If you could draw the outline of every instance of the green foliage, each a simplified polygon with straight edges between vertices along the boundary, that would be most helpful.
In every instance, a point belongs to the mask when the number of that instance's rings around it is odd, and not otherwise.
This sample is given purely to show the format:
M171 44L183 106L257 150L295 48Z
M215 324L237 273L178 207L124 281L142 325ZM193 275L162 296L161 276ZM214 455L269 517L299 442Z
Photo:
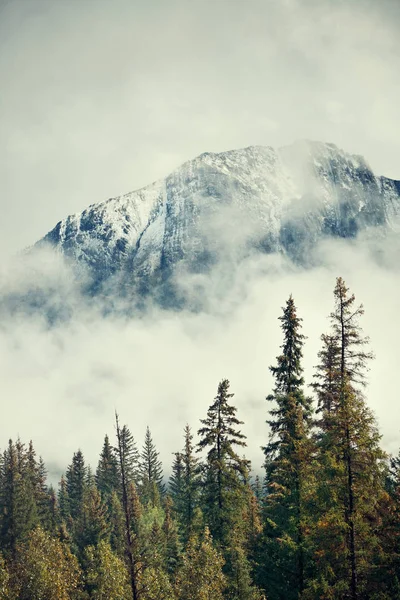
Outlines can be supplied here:
M18 545L16 551L16 566L13 585L18 592L18 600L71 600L79 597L81 574L77 560L71 553L67 545L52 537L39 527L29 533L27 541Z
M178 528L172 513L172 499L168 495L165 500L165 518L162 527L164 538L164 562L166 570L170 577L174 575L180 563L181 555L181 545L178 534Z
M264 483L259 476L250 479L250 463L237 451L246 445L226 378L220 382L216 397L200 426L197 452L203 452L202 462L195 454L190 426L185 427L183 448L175 454L167 495L164 487L161 461L148 428L141 456L127 426L120 427L116 414L117 445L113 449L106 435L95 475L85 463L82 451L76 452L60 483L58 495L48 486L45 462L37 457L32 443L11 442L0 456L0 600L266 600L372 600L400 600L400 455L389 460L380 447L380 437L376 423L363 395L367 362L372 357L358 322L364 308L356 306L342 278L337 278L330 331L324 335L312 386L317 398L316 418L312 420L311 400L305 395L302 364L304 338L293 298L289 297L280 319L284 340L272 372L275 379L269 421L271 437L264 449L266 475Z
M385 503L385 456L380 447L380 438L374 417L366 405L359 388L365 381L366 363L373 356L363 349L369 340L363 337L358 321L364 312L362 306L354 307L355 296L349 295L343 279L338 278L334 292L335 309L330 316L332 326L331 333L322 337L323 347L319 355L320 363L317 368L314 386L318 394L320 418L318 422L318 452L315 463L315 478L316 484L313 517L310 521L310 531L314 549L315 571L314 577L310 577L306 598L348 598L373 597L375 584L374 580L383 556L382 541L377 533L381 525L381 511Z
M0 600L12 600L12 594L10 586L10 577L7 566L4 559L0 553Z
M80 557L86 546L96 546L103 540L109 540L110 534L110 525L108 521L107 509L101 498L100 493L96 487L92 486L85 489L82 505L79 517L74 526L74 537Z
M126 540L125 527L125 518L123 508L119 497L115 491L111 494L108 506L108 515L107 520L110 530L110 542L112 550L120 557L124 556Z
M172 473L169 484L170 495L173 501L173 509L178 521L181 535L184 543L186 543L199 521L200 469L199 461L194 453L193 438L189 425L186 425L184 432L184 447L182 452L175 453L175 459L172 468Z
M28 532L40 523L47 520L49 496L44 484L45 474L43 463L37 463L31 442L28 451L19 439L15 444L11 439L1 459L0 466L0 539L2 548L14 552L17 542L25 538Z
M87 470L82 452L80 449L73 456L72 463L68 466L65 479L66 485L66 492L68 499L68 513L72 520L76 520L80 515L83 505L83 501L85 490L87 486Z
M264 520L263 551L267 556L259 571L259 578L267 590L267 594L272 600L280 598L282 593L287 600L296 599L303 593L307 558L305 528L306 515L305 504L306 491L310 475L310 462L313 450L310 433L311 423L311 399L306 397L302 388L304 384L302 363L304 336L300 332L302 320L297 316L297 310L291 295L283 309L283 314L280 318L283 335L282 353L277 357L277 365L270 367L275 379L274 392L266 399L276 405L270 411L271 419L267 421L270 427L270 441L264 449L266 474L266 494L264 506Z
M151 503L153 507L160 504L161 498L165 493L165 486L163 482L163 473L162 464L159 458L159 454L153 442L149 427L146 428L145 440L140 457L140 463L139 467L140 473L140 493L143 504Z
M127 486L131 483L138 485L140 476L139 467L139 452L137 448L136 443L131 432L127 426L123 425L119 432L119 436L118 447L115 449L116 451L118 466L118 471L122 477L121 469L123 464L124 476Z
M228 403L233 394L228 393L229 381L225 379L220 382L215 400L208 410L206 419L200 421L204 425L198 432L200 437L199 450L207 450L206 461L203 466L202 491L202 507L206 521L215 540L224 545L230 531L235 523L245 501L246 483L248 475L249 463L246 459L240 457L234 450L234 446L242 447L246 445L244 435L236 428L243 423L236 418L236 408Z
M207 527L202 540L196 536L192 536L189 540L183 560L183 564L177 577L176 586L176 591L178 600L223 600L224 596L223 592L226 587L226 579L222 570L224 563L222 556L213 546L211 537Z
M87 547L85 552L86 572L86 585L90 593L90 598L94 600L129 600L131 597L131 592L129 584L128 573L124 561L113 552L110 546L106 541L102 540L95 546L91 546Z
M117 458L106 434L95 477L96 485L103 499L109 500L112 493L120 490L120 475Z

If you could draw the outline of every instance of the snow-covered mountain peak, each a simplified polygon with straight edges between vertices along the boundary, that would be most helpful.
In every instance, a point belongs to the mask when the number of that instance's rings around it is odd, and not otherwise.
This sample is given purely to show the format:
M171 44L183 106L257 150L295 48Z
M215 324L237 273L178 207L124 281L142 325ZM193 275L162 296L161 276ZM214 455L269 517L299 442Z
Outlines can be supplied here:
M355 237L359 231L376 227L393 227L400 213L400 182L376 176L363 157L346 153L333 144L303 140L278 149L267 146L254 146L217 153L206 152L184 163L164 179L136 191L90 206L80 214L70 216L61 222L37 244L49 244L73 260L88 267L95 281L101 285L115 273L122 273L125 281L147 292L170 280L179 264L192 272L206 271L223 258L236 261L252 252L283 252L296 261L305 262L311 247L324 236Z

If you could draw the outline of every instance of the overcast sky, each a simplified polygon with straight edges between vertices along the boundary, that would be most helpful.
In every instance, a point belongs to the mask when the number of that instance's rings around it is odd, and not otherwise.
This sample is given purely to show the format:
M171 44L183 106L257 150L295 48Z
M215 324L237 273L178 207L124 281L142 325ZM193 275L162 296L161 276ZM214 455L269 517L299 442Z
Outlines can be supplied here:
M394 0L367 1L285 0L0 0L0 251L5 257L36 241L68 213L80 211L89 204L141 187L167 174L184 161L204 151L218 151L255 144L281 146L301 137L334 142L348 151L365 155L377 173L400 178L400 81L398 75L400 64L400 2Z
M0 253L3 265L19 250L36 241L65 216L107 198L142 187L204 151L221 151L255 144L281 146L303 137L333 142L348 151L365 155L376 173L400 179L400 4L397 0L77 0L0 0ZM139 442L150 422L165 463L179 447L179 436L187 419L196 429L214 395L220 378L229 377L249 438L249 455L257 469L262 463L261 445L267 441L265 397L273 386L267 366L274 363L281 338L277 318L288 295L293 292L308 337L305 358L307 381L311 380L321 333L326 330L336 275L342 274L366 309L364 325L377 357L372 369L368 401L378 416L385 448L396 453L400 440L397 384L399 327L398 296L400 281L397 238L387 238L384 255L387 264L378 267L365 249L336 241L325 247L325 267L315 271L298 272L288 269L272 280L242 269L238 276L249 296L233 315L158 314L147 320L127 322L88 315L49 332L33 319L3 323L0 338L0 396L7 400L7 419L0 419L0 446L11 436L32 437L52 470L58 473L80 444L94 466L104 432L112 433L113 410L117 406L123 422L128 422ZM7 271L13 286L36 282L37 271L29 267L22 274L12 266ZM69 285L71 274L51 258L45 268Z

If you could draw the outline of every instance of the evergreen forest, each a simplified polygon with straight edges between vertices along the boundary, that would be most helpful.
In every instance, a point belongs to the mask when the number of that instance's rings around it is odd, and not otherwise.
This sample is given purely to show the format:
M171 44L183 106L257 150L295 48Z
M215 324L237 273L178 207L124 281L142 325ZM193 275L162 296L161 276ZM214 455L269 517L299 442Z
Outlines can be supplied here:
M245 455L247 442L242 426L228 379L220 381L214 398L200 423L187 425L177 441L170 478L165 477L159 452L148 427L143 444L138 445L129 428L116 413L112 436L105 436L95 471L88 466L81 450L76 450L56 490L48 484L46 466L30 441L10 440L0 456L0 600L400 600L400 455L392 458L383 451L375 418L366 401L366 375L373 355L362 329L363 309L340 276L336 281L327 329L321 336L312 381L305 383L302 363L305 338L294 298L290 295L279 317L283 341L270 368L275 383L265 402L266 433L263 471L255 476Z

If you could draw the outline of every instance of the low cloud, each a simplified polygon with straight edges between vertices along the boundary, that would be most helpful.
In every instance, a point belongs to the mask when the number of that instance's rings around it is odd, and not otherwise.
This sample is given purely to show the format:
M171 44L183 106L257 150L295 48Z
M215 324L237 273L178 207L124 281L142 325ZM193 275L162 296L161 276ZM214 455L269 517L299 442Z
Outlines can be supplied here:
M140 447L148 423L168 473L174 452L182 446L182 430L187 421L196 431L215 395L218 383L223 378L230 379L239 418L245 422L243 430L248 437L247 455L252 461L254 470L260 470L263 460L260 448L268 439L266 396L274 385L268 367L274 363L282 340L278 318L289 293L294 296L307 338L304 350L305 381L311 382L320 336L330 326L327 317L333 306L333 291L336 276L341 275L366 310L362 325L376 356L369 375L368 402L377 415L386 450L396 453L400 442L398 423L400 410L397 406L398 324L398 291L400 283L400 269L393 258L397 240L388 235L374 246L361 239L357 242L332 241L321 244L314 250L322 265L309 269L298 268L279 256L250 257L236 267L226 287L217 269L208 275L182 276L180 282L184 294L198 294L207 301L199 312L167 312L153 306L136 318L105 316L97 301L82 302L73 273L61 258L42 253L38 264L31 256L25 268L2 270L2 291L19 292L34 281L39 289L42 275L48 289L57 289L58 301L73 307L73 317L51 326L38 313L26 315L22 311L2 320L0 332L0 391L7 416L0 424L0 442L3 448L9 437L31 438L48 465L53 479L57 479L79 446L95 468L105 432L113 435L114 410L118 410L122 422L128 423Z

